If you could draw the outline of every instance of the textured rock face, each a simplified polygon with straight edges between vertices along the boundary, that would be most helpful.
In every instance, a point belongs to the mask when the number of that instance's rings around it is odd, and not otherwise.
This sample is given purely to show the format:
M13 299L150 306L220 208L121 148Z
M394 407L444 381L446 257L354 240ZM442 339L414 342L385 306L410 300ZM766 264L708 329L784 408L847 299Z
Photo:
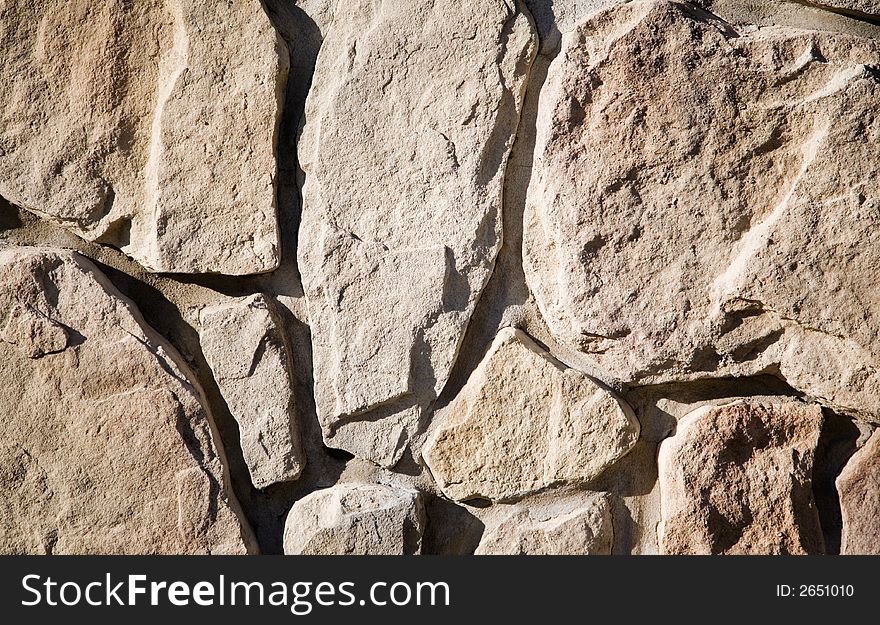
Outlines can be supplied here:
M299 148L300 164L305 173L298 251L304 289L308 299L315 360L316 401L327 444L385 465L396 462L400 440L414 427L422 408L440 392L447 378L477 298L490 275L501 240L500 208L506 161L518 121L525 80L536 44L530 21L517 4L495 0L481 0L464 4L443 0L428 7L418 3L356 1L338 4L319 54Z
M260 294L227 304L210 307L201 311L201 340L204 353L225 401L239 426L242 451L254 485L259 489L278 482L295 480L301 474L305 461L302 450L285 343L278 316L269 300Z
M307 555L412 555L420 552L424 513L420 498L417 493L382 485L368 484L341 484L328 489L317 491L297 502L288 514L284 535L284 554Z
M854 555L880 555L880 431L876 431L864 446L852 456L836 481L843 521L841 541L841 554Z
M116 246L153 271L242 274L270 271L278 265L278 237L275 210L275 138L287 66L287 53L257 0L211 3L159 0L134 3L109 3L92 0L23 2L16 0L0 8L0 46L4 51L4 70L0 79L0 195L89 239Z
M91 262L72 252L30 248L0 250L0 376L5 381L0 397L0 440L0 550L4 553L245 553L243 529L228 500L220 460L199 394L187 380L189 376L168 344L146 325L133 305L123 298Z
M205 3L177 0L0 0L0 553L314 553L441 554L876 553L880 504L880 246L880 3L876 0L469 0L227 0Z
M591 494L560 503L547 509L533 510L523 506L516 506L507 518L485 532L475 552L476 555L610 555L613 541L612 513L606 496Z
M507 327L499 333L487 354L427 444L424 457L442 491L452 499L486 498L494 501L507 500L556 484L588 482L628 451L638 439L639 425L629 407L581 373L566 367L542 350L523 332Z
M659 458L661 509L659 539L662 552L669 554L811 554L823 552L823 542L811 489L814 452L818 441L823 419L820 407L796 402L780 403L743 401L724 406L709 406L695 410L679 422L676 434L660 445Z
M770 28L745 34L687 4L636 2L603 11L563 37L563 50L551 65L538 112L536 166L526 205L524 263L529 284L554 335L591 356L612 379L641 384L719 375L751 375L776 368L793 387L846 412L880 416L880 379L875 372L879 309L875 284L879 259L874 249L857 244L876 228L880 164L876 109L880 92L877 73L867 65L880 60L874 41L841 35Z
M865 14L865 16L875 16L880 15L880 3L876 0L831 0L825 4L835 9L842 10L842 12L850 11Z

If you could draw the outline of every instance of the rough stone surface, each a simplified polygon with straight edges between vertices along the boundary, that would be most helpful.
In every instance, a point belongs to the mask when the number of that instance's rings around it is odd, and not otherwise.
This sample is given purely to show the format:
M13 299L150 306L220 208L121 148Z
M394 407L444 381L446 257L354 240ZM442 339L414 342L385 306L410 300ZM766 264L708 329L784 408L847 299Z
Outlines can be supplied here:
M880 431L875 431L864 446L852 456L837 479L836 484L839 496L843 525L841 536L841 554L850 555L880 555Z
M271 271L279 262L275 194L275 141L287 65L287 52L257 0L206 3L166 0L125 3L90 0L14 1L0 6L0 46L5 52L0 84L0 195L87 238L120 248L151 270L164 272L246 274Z
M836 9L840 9L844 11L853 11L865 14L867 16L875 16L880 15L880 3L876 0L831 0L824 3L816 3L825 5Z
M880 14L878 0L470 0L226 0L210 3L175 0L0 0L0 416L0 552L105 553L284 553L345 553L860 553L876 551L880 394L880 101Z
M496 525L486 530L475 552L476 555L610 555L613 542L612 512L607 497L603 495L591 494L569 500L563 500L548 508L532 509L520 505L514 506L508 517Z
M880 16L880 2L877 0L828 0L827 2L817 3L815 4L821 4L833 10L838 10L845 14L852 13L855 18L867 18Z
M314 492L296 503L287 517L284 536L284 554L303 555L407 555L418 554L421 549L421 538L424 522L424 512L419 495L415 492L377 484L342 484Z
M221 461L214 444L208 416L189 373L171 347L145 324L136 308L118 292L91 262L73 252L32 248L0 249L0 377L5 381L0 396L0 448L0 552L8 554L35 553L160 553L245 553L249 531L240 524L226 490Z
M823 421L821 407L797 402L776 403L745 400L722 406L707 406L693 411L680 420L675 435L661 442L658 459L661 497L661 521L658 529L661 552L669 554L814 554L823 552L823 540L811 487L814 455Z
M299 148L300 164L305 173L298 253L313 338L316 404L327 444L386 465L395 459L399 439L389 433L411 434L424 408L443 388L477 299L489 277L501 240L500 212L506 163L518 121L526 78L536 45L532 24L518 3L488 0L463 3L441 0L428 6L417 3L356 1L338 4L319 53ZM361 423L337 440L336 429L353 421ZM384 420L398 414L398 425L388 426Z
M242 451L254 486L261 488L280 482L295 480L302 471L305 461L300 442L299 428L286 347L280 320L270 301L261 294L204 309L200 315L202 348L225 401L239 426Z
M448 497L458 500L485 498L495 501L508 500L557 484L588 482L631 449L638 437L639 423L627 405L580 372L566 367L540 348L524 332L506 327L499 333L485 357L426 444L424 458L440 488Z
M875 114L880 95L880 81L873 67L880 59L875 40L835 34L772 28L739 33L715 17L687 4L634 2L600 12L563 37L562 51L550 66L538 111L536 165L526 207L524 263L528 282L555 337L589 355L612 381L643 384L721 375L745 376L776 370L796 389L842 411L880 419L880 379L876 371L880 305L874 284L880 262L876 249L862 244L878 226L880 162L880 122Z

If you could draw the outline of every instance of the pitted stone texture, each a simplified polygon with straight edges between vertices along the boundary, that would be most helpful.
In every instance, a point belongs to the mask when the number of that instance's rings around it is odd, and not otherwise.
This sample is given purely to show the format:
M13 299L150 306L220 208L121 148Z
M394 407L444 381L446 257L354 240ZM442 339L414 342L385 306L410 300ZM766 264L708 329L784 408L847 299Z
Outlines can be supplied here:
M812 467L823 419L821 407L793 401L781 403L747 401L720 406L706 406L693 411L679 421L676 435L661 442L658 461L661 499L660 550L668 554L814 554L823 552L823 540L812 492Z
M613 544L613 532L611 508L607 496L602 494L587 494L570 499L563 499L549 506L534 509L521 505L516 505L508 516L493 527L487 528L475 552L476 555L610 555Z
M520 330L505 327L496 337L489 351L445 414L426 444L424 457L441 490L449 497L461 501L479 497L497 501L511 500L556 484L585 483L596 477L631 449L639 436L639 423L627 405L580 372L565 366L539 347Z
M424 512L420 496L415 492L378 484L341 484L317 491L296 502L288 514L284 535L284 553L290 555L410 555L420 553L424 520Z
M875 431L864 446L850 458L836 481L843 523L841 539L841 555L880 555L880 431Z
M793 387L839 411L880 420L880 378L876 370L880 341L880 294L875 287L880 251L864 244L880 224L880 116L880 75L873 68L880 60L877 41L843 35L770 28L736 34L728 24L686 3L633 2L600 12L563 37L562 53L551 63L539 106L536 160L525 212L524 261L528 283L552 332L559 340L588 354L612 382L647 384L723 375L742 377L777 369Z
M536 48L534 29L518 3L490 0L463 3L441 0L428 6L419 3L358 0L336 4L334 18L325 31L308 100L298 157L305 176L298 254L313 337L317 410L327 444L387 466L398 454L399 438L385 435L400 428L383 423L388 417L404 415L401 433L410 437L423 409L443 388L478 297L489 277L501 242L501 200L507 158L514 139L526 78ZM353 422L360 424L338 439L335 430Z
M880 16L880 1L876 0L828 0L824 2L816 2L833 10L838 10L845 14L848 12L855 18L868 17L872 17L876 19Z
M826 2L818 3L829 7L835 9L860 13L866 16L880 16L880 1L876 0L829 0ZM855 17L859 17L857 14Z
M164 272L246 274L271 271L279 264L275 207L275 141L287 68L287 52L257 0L207 3L165 0L124 3L89 0L15 0L0 8L0 46L4 51L4 68L0 83L0 196L90 240L116 246L151 270Z
M254 486L263 488L278 482L295 480L303 470L305 459L301 446L296 406L291 383L291 371L281 323L271 302L263 294L248 297L204 309L200 314L202 348L222 395L239 426L242 451Z
M148 327L132 303L125 299L91 262L73 252L32 248L0 249L0 327L4 328L0 345L0 377L5 381L0 396L0 446L0 553L109 554L132 553L175 554L244 553L251 531L241 525L229 496L207 414L190 374L172 348Z

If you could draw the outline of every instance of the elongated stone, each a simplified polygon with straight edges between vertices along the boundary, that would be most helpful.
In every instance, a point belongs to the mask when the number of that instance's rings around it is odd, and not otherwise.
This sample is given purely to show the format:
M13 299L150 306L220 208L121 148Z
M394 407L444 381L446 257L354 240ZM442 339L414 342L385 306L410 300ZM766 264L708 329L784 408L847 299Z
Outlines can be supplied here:
M281 323L270 300L259 294L202 310L200 314L202 348L222 395L239 426L242 451L255 487L262 488L280 482L295 480L303 470L305 458L301 447L296 405L293 393L289 360Z
M422 409L435 398L444 385L478 297L490 275L501 241L501 202L507 158L514 139L527 75L537 44L531 23L516 1L482 0L466 3L441 0L428 6L417 3L357 0L336 5L332 23L326 29L307 103L298 157L305 176L298 255L313 337L316 403L326 443L386 466L394 464L417 426Z
M875 431L863 447L850 458L836 481L843 523L841 537L841 555L873 555L880 554L880 431Z

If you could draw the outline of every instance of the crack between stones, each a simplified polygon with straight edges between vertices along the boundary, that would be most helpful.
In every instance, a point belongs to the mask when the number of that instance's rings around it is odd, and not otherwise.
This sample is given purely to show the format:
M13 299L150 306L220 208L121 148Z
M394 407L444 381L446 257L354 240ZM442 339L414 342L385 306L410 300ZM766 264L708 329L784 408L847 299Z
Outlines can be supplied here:
M546 69L552 59L541 56L537 32L532 15L523 2L516 2L518 12L511 15L511 23L519 13L529 19L535 34L535 54L530 62L524 79L522 101L519 117L513 133L513 144L505 163L502 198L500 211L502 223L501 246L494 260L490 276L478 297L446 383L439 396L426 408L426 414L432 415L447 405L460 391L479 363L498 330L505 325L505 312L512 306L523 306L530 297L522 265L522 232L525 195L531 176L538 99L546 77ZM527 170L528 176L520 175Z
M276 149L276 210L280 239L281 263L274 272L247 278L213 281L205 286L226 293L232 285L236 295L245 295L258 291L266 293L272 300L278 313L294 396L303 453L307 459L301 475L294 481L274 484L258 491L247 482L250 496L243 504L257 535L263 554L283 554L283 534L287 514L294 503L315 490L334 484L352 458L325 446L314 400L313 360L311 331L300 305L305 299L297 261L299 229L302 211L302 185L304 174L300 167L297 150L299 133L305 113L305 103L311 88L316 60L326 32L333 27L334 17L319 26L313 15L297 3L286 0L261 0L261 5L281 41L288 49L289 69L279 114ZM246 472L241 479L249 479Z
M814 453L814 459L811 480L812 491L819 523L825 543L825 554L838 555L841 549L842 519L842 510L836 481L851 457L857 451L861 432L853 419L837 413L826 407L822 407L824 419L818 443Z

